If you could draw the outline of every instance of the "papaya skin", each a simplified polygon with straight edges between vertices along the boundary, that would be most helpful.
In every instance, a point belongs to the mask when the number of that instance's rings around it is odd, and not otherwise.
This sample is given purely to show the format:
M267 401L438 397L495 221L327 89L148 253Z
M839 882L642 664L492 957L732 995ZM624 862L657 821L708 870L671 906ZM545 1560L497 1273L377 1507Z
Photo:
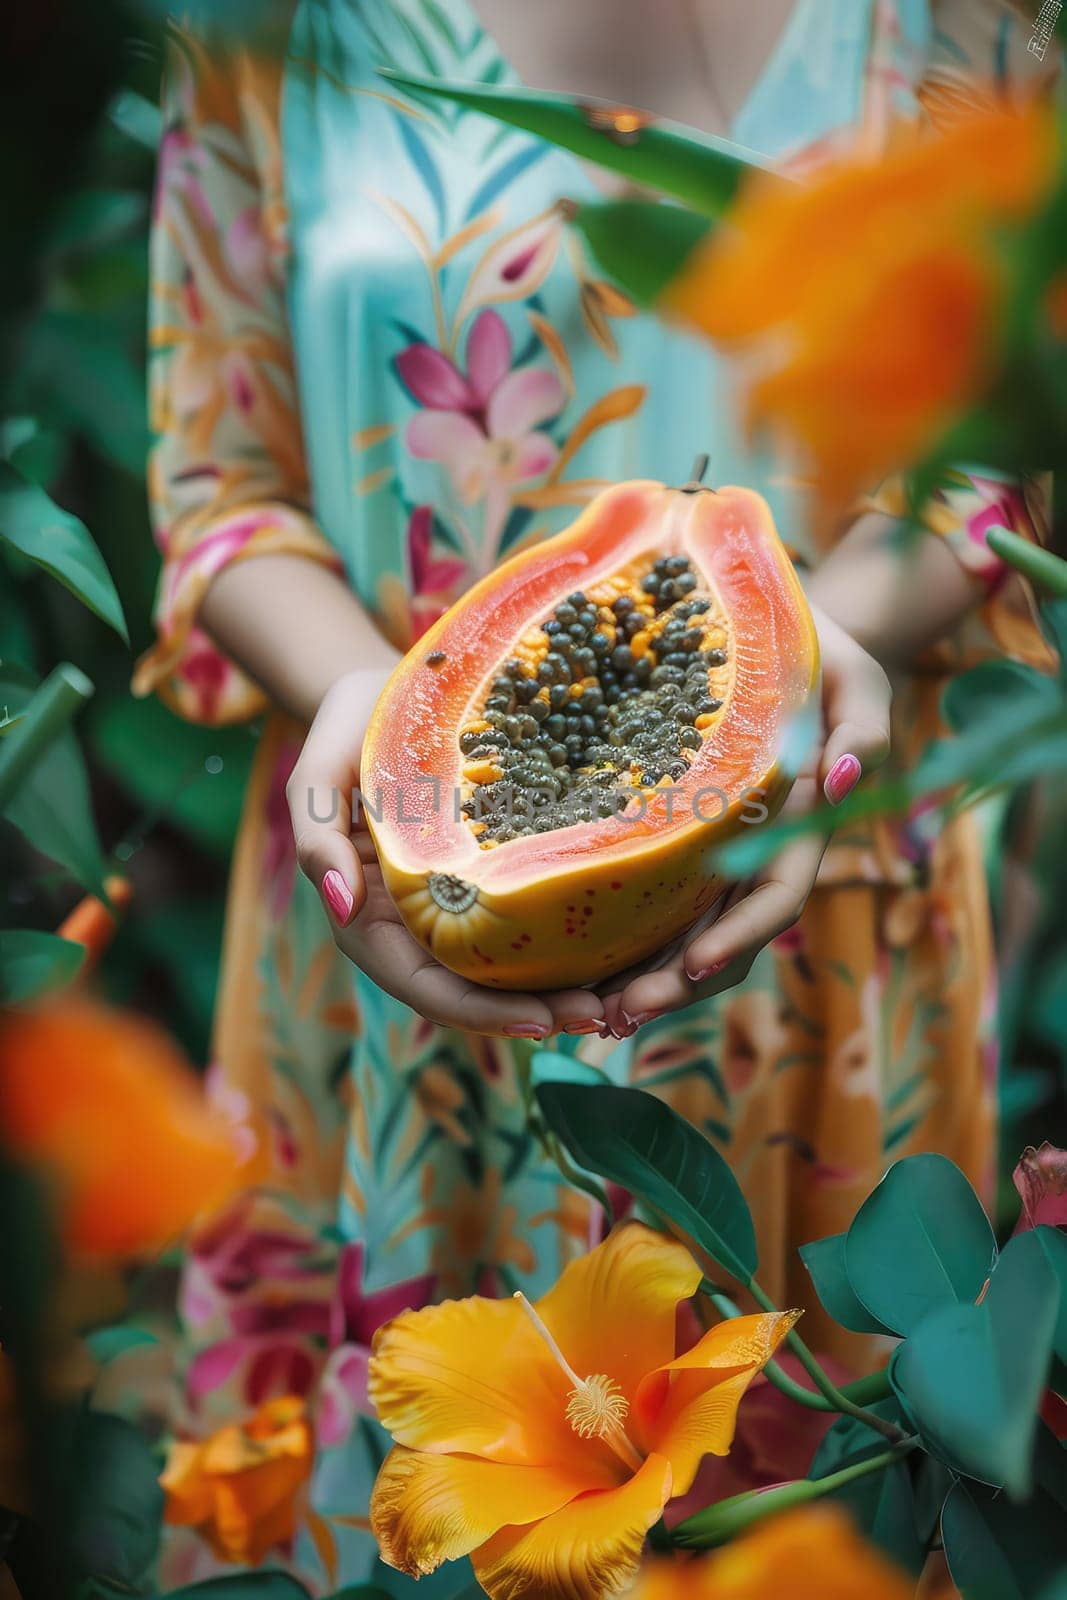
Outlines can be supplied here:
M816 626L763 498L748 489L678 490L639 480L609 489L592 502L570 528L514 557L474 586L418 643L395 669L372 716L363 751L361 783L365 812L388 889L412 935L443 965L481 985L517 991L593 985L662 949L699 919L728 885L714 873L713 857L726 841L779 811L793 782L779 762L785 732L818 686ZM591 588L636 559L663 553L686 553L717 601L730 634L731 681L725 704L684 778L646 792L629 815L574 824L485 849L454 801L464 780L458 735L484 702L486 685L520 640L572 590Z

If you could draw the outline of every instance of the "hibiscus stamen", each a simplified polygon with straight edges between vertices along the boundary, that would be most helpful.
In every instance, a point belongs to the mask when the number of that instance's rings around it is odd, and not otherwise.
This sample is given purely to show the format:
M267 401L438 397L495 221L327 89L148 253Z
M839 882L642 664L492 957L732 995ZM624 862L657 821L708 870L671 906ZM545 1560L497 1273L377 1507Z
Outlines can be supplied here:
M626 1465L636 1472L643 1464L643 1459L627 1435L622 1425L628 1413L629 1405L618 1384L604 1374L594 1374L582 1379L573 1369L543 1320L520 1290L514 1295L572 1386L565 1412L567 1422L581 1438L601 1437Z

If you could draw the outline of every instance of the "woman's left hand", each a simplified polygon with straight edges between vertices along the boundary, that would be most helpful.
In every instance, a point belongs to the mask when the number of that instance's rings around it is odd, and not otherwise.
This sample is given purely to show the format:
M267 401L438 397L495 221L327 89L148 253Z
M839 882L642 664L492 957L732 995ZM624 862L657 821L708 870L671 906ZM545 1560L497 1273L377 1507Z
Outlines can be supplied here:
M811 832L792 840L755 878L730 890L709 926L707 919L677 942L667 956L621 976L603 996L605 1020L612 1035L627 1038L643 1023L730 988L744 979L760 950L798 920L814 884L830 833ZM862 775L880 766L888 756L891 688L883 668L831 618L813 606L820 646L822 731L781 812L782 819L813 811L822 795L832 804L840 804Z

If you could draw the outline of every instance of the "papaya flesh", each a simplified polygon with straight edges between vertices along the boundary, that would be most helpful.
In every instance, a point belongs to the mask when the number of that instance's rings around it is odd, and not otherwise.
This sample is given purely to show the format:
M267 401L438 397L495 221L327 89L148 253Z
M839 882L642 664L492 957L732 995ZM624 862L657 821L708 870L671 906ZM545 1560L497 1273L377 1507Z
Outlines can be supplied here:
M725 887L712 863L723 842L776 813L792 782L781 761L786 736L818 682L818 651L814 622L765 500L749 489L632 481L606 490L563 532L513 557L474 586L422 638L395 669L374 711L363 749L360 794L388 888L411 934L443 965L485 986L524 990L592 985L655 953L699 919Z

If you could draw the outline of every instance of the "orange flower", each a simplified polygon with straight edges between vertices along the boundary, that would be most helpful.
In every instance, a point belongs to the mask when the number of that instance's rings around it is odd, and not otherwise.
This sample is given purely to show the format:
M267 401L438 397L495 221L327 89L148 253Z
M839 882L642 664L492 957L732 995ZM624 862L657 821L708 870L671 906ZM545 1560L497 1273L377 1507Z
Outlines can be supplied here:
M415 1577L468 1553L483 1589L499 1600L534 1600L551 1593L586 1600L618 1593L637 1569L645 1536L671 1497L689 1490L703 1456L728 1452L742 1395L797 1318L795 1312L750 1315L718 1326L676 1357L676 1307L696 1292L701 1272L683 1245L638 1223L629 1223L566 1269L553 1289L532 1306L521 1297L498 1301L476 1297L403 1313L377 1332L369 1367L369 1393L395 1443L378 1476L371 1501L370 1520L384 1562Z
M301 1492L313 1466L313 1439L303 1400L291 1396L266 1402L245 1425L227 1424L202 1443L179 1441L173 1444L160 1482L166 1493L165 1522L195 1527L217 1556L229 1561L258 1565L271 1550L290 1541L297 1530Z
M961 119L936 138L902 131L881 161L856 153L799 184L754 177L725 226L692 255L666 293L664 304L716 340L738 346L745 359L749 423L776 426L810 459L826 510L837 511L884 474L911 465L987 384L995 355L995 319L1005 278L995 233L1030 216L1052 183L1054 144L1050 117L1037 105L1023 117L1001 110Z
M766 1520L720 1552L694 1559L658 1560L647 1565L628 1600L766 1600L772 1596L789 1596L789 1600L899 1600L912 1600L915 1585L858 1535L844 1512L828 1505L803 1507Z
M207 1109L196 1078L175 1044L151 1022L79 997L31 1011L8 1013L0 1024L0 1138L17 1158L40 1169L58 1193L63 1236L73 1252L114 1259L160 1249L180 1233L199 1211L222 1201L238 1179L237 1155L225 1127Z

